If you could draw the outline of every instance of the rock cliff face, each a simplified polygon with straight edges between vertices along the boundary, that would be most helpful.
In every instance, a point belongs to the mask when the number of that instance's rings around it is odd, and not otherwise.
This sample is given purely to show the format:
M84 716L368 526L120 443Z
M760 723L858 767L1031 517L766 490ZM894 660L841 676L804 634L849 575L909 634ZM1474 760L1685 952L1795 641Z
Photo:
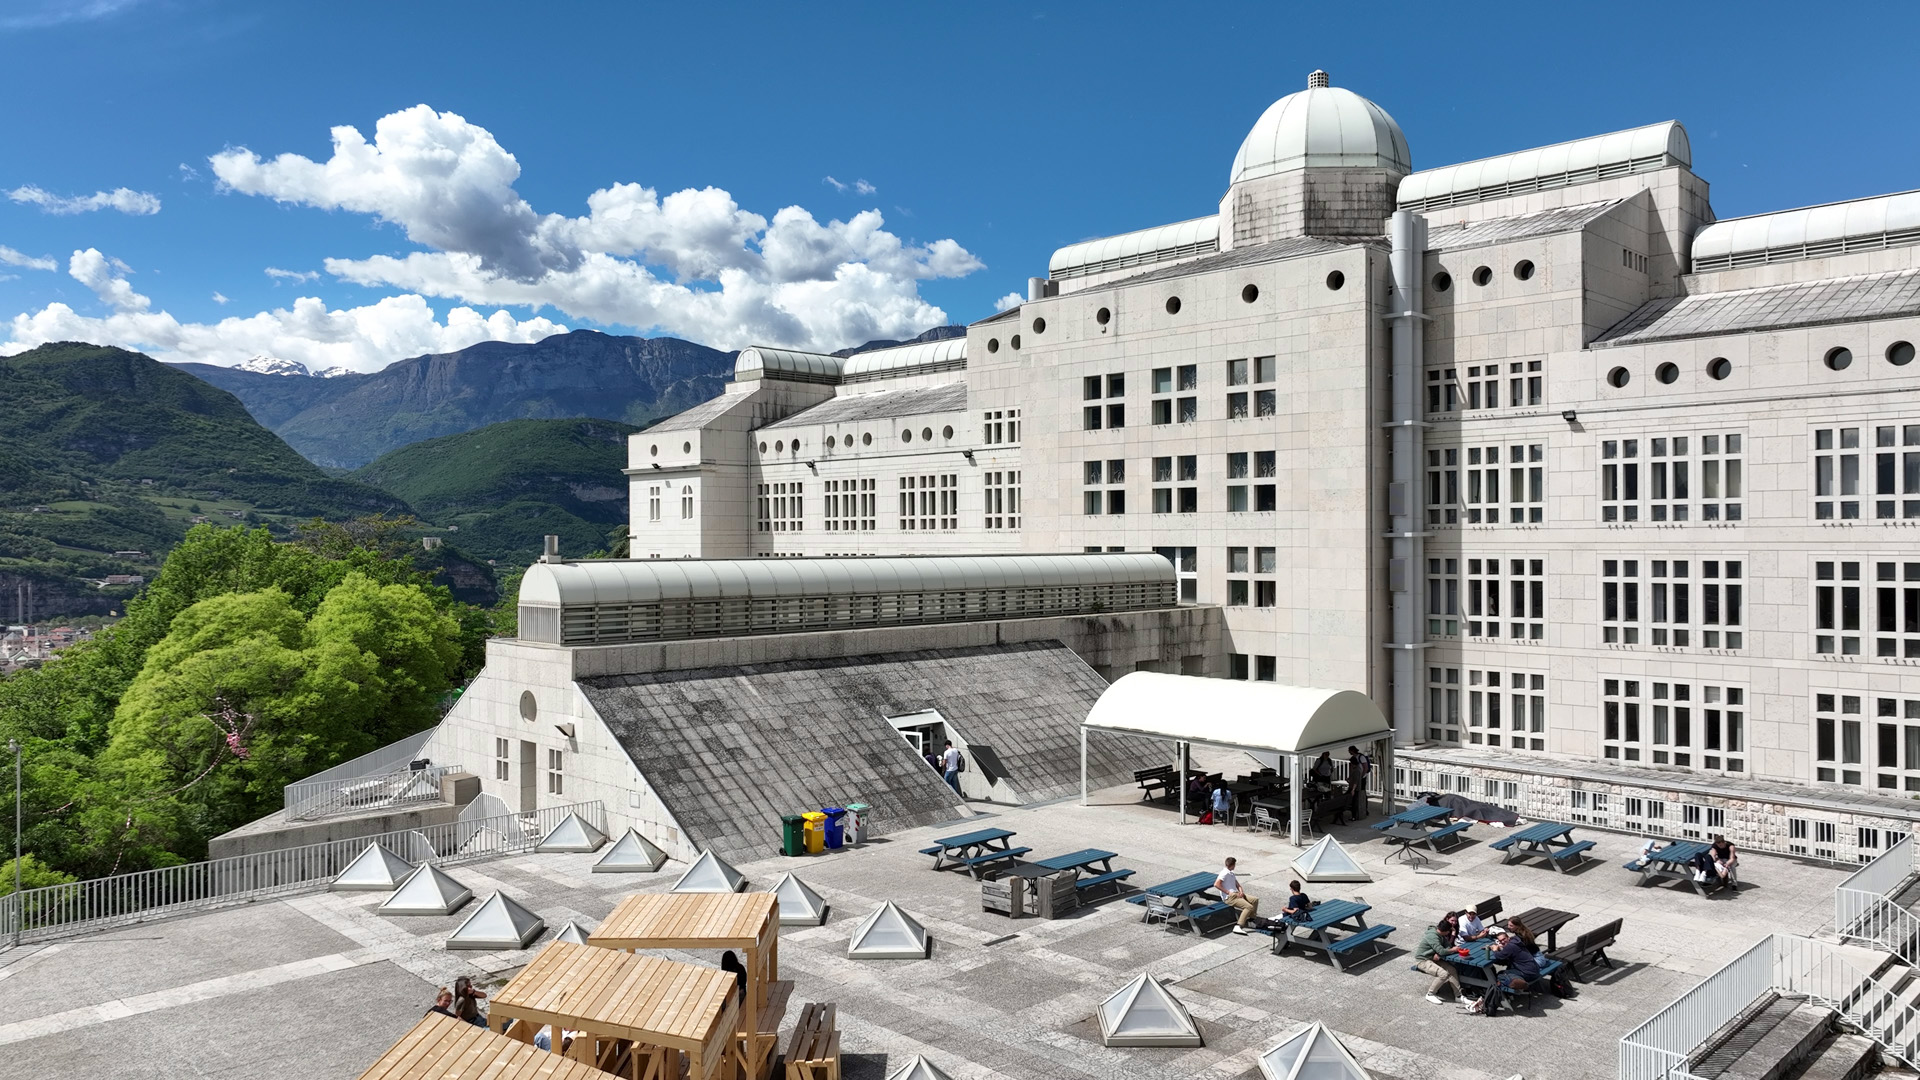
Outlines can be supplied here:
M638 338L577 331L529 344L486 342L452 353L423 356L397 362L378 373L332 377L270 375L200 364L181 364L181 368L239 397L254 417L315 463L332 468L356 468L393 449L425 439L464 432L505 420L595 417L644 426L719 394L737 355L673 338Z

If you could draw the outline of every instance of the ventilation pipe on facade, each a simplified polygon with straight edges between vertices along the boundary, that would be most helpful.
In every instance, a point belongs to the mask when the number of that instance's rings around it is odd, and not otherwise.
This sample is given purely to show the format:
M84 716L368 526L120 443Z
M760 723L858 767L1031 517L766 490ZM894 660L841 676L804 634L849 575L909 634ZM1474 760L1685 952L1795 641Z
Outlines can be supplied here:
M1058 295L1058 284L1045 277L1029 277L1028 300L1035 301Z
M1390 220L1392 290L1389 314L1391 350L1392 412L1389 423L1391 466L1388 501L1390 553L1389 574L1393 633L1387 646L1392 656L1392 718L1396 745L1415 743L1424 735L1421 670L1424 641L1420 583L1424 577L1424 500L1420 482L1425 424L1420 406L1424 328L1422 276L1427 233L1425 219L1406 211L1395 211Z

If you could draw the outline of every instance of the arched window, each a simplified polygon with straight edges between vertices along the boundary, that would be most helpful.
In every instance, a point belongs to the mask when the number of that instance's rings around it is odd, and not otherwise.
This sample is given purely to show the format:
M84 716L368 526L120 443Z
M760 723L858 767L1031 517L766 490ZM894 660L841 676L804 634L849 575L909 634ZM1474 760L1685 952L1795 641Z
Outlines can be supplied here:
M681 508L683 520L691 520L694 515L694 506L693 489L689 486L684 486L682 489Z

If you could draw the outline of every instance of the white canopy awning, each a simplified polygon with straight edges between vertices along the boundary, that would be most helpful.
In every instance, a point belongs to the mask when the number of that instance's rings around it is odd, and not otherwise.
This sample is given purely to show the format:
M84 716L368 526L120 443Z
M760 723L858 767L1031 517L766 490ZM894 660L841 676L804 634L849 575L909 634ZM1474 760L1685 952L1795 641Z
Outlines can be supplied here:
M1373 701L1360 692L1135 671L1112 683L1097 701L1083 724L1085 728L1129 733L1192 743L1293 755L1391 737L1391 726Z

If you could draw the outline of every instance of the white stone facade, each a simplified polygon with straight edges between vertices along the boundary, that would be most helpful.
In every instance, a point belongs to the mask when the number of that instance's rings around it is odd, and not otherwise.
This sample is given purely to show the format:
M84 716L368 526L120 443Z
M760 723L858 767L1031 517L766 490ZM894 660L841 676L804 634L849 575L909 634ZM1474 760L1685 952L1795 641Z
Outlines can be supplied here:
M1227 633L1204 673L1365 691L1401 718L1402 742L1671 770L1677 780L1782 782L1907 799L1920 783L1920 367L1906 362L1920 333L1920 235L1888 231L1873 250L1828 249L1691 274L1690 243L1715 218L1677 123L1457 167L1440 183L1383 157L1226 192L1213 253L1182 248L1165 260L1036 283L1028 303L967 328L964 370L893 367L882 380L798 382L769 367L729 387L723 412L675 419L631 438L634 557L1159 550L1177 561L1186 601L1223 606ZM1385 220L1360 237L1346 224L1314 234L1310 214L1271 192L1371 184L1344 196L1337 218L1415 190L1429 240L1423 258L1422 460L1409 472L1426 523L1423 558L1402 583L1425 600L1417 686L1392 686L1391 455L1390 253ZM964 383L965 408L900 412L912 387ZM863 419L814 424L807 410L876 393L848 408ZM1257 208L1261 222L1235 223L1239 204ZM652 519L654 487L674 493ZM1303 214L1297 230L1271 217Z

